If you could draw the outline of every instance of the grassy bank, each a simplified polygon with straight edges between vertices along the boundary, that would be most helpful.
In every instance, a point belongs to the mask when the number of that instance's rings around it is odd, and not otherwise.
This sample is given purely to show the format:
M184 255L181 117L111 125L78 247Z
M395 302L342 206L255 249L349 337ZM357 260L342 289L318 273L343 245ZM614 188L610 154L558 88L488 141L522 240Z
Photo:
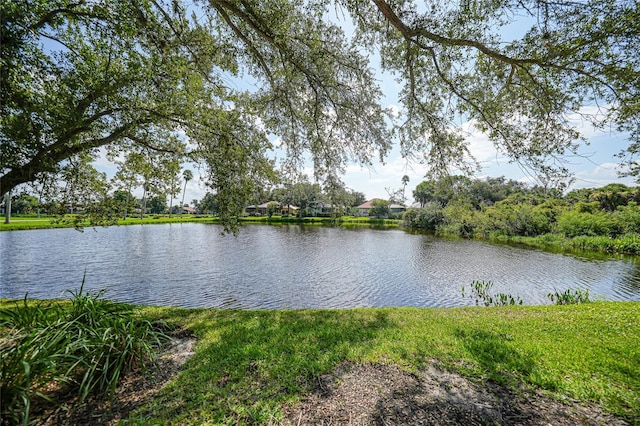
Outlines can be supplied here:
M264 223L268 224L287 223L293 224L316 225L352 226L366 226L399 227L402 220L392 219L380 219L365 217L344 216L336 218L326 217L290 217L274 216L270 217L264 216L249 216L240 218L240 223Z
M239 218L240 223L250 224L255 223L273 224L282 223L313 225L365 226L398 227L401 221L392 219L377 219L365 217L351 217L347 216L339 218L313 217L303 217L305 218L275 216L271 217L263 216L248 216ZM13 216L10 225L0 221L0 231L59 228L74 228L73 220L61 221L55 217ZM118 220L117 226L129 225L152 224L183 223L195 222L206 223L221 223L218 216L172 215L148 215L142 218L136 217L129 217L125 220ZM88 222L83 226L91 226Z
M188 361L181 373L129 419L135 424L202 424L269 423L280 419L282 405L300 400L317 382L318 376L331 371L344 361L396 364L410 371L434 362L444 368L457 371L478 382L493 380L515 388L523 384L526 388L541 390L559 399L570 398L586 403L595 403L635 424L640 424L640 303L597 302L585 305L446 309L377 309L278 311L233 311L198 309L143 308L143 316L150 320L163 319L176 326L184 327L199 338L195 356Z
M75 225L71 216L66 220L59 220L59 218L54 216L44 216L39 218L32 216L12 216L10 225L0 221L0 231L23 230L39 229L62 228L73 228ZM125 220L121 219L117 221L117 225L163 224L170 223L179 223L196 222L213 223L216 219L212 217L188 215L147 215L142 218L138 217L129 217ZM87 221L83 226L91 226Z
M273 311L247 311L142 307L141 318L153 321L161 319L177 327L183 327L198 338L196 352L176 378L131 416L133 424L232 424L277 422L282 414L282 405L298 402L314 387L320 375L330 372L343 362L396 364L409 371L415 371L431 363L458 372L479 383L489 380L517 389L539 390L558 399L571 398L586 404L595 403L634 424L640 424L640 303L597 302L583 305L518 307L432 309L397 308L383 309ZM11 305L5 301L0 306L5 308Z
M640 255L640 234L628 234L617 237L599 236L577 236L572 238L557 234L546 234L539 236L531 237L494 235L489 237L489 241L503 243L512 243L545 250L557 252L588 252L610 254L620 254L636 256Z

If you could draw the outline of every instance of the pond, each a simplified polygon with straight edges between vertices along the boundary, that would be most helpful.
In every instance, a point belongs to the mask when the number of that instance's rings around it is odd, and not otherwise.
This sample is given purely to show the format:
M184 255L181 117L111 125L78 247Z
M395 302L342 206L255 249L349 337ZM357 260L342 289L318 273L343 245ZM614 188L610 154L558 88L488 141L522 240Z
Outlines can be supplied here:
M248 309L390 307L447 307L473 305L474 301L462 295L461 288L476 280L492 280L493 290L521 297L525 304L546 304L548 292L579 288L608 300L640 300L640 266L629 258L596 260L474 241L437 238L432 235L413 234L400 230L286 225L278 226L254 225L242 227L238 236L223 235L221 226L188 223L180 224L112 227L80 232L70 229L1 232L0 237L0 298L22 298L26 293L33 298L70 297L64 290L79 290L84 277L84 288L93 291L104 289L107 298L139 304L190 307L244 308Z

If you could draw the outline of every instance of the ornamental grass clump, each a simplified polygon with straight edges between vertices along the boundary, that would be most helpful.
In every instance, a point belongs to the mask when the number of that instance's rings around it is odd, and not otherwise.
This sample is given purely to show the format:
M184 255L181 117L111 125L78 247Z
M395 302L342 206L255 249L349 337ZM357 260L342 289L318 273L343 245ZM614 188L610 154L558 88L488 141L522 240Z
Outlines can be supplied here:
M155 362L156 350L167 337L156 324L136 318L132 306L103 299L103 291L96 294L83 293L82 286L78 292L72 292L71 303L48 303L28 301L27 297L13 307L0 310L0 339L1 362L0 380L2 384L1 401L2 417L16 423L28 424L32 397L38 396L53 402L44 390L48 385L69 386L76 390L81 403L91 394L103 397L112 396L120 379L125 373L136 370L147 375L149 366Z

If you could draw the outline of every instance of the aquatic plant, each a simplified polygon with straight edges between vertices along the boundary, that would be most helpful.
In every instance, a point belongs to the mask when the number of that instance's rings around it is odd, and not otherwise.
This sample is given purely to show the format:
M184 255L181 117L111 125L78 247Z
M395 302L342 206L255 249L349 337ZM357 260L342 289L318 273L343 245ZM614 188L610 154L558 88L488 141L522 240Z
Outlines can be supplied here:
M557 290L553 293L549 293L547 296L551 301L553 303L557 305L579 304L586 303L590 303L589 290L573 289L568 289L560 294Z
M523 301L520 297L516 296L515 297L510 294L502 293L491 294L490 291L493 286L493 281L475 280L471 284L471 296L474 300L476 305L493 306L522 305ZM462 290L462 294L465 298L465 288L463 285Z

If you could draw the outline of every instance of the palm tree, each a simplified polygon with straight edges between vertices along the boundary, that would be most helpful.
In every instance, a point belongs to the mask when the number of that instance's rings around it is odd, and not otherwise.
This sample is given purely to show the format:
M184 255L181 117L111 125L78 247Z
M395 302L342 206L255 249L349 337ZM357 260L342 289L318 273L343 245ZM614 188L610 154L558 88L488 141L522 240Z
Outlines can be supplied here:
M193 179L193 174L191 170L187 169L185 169L183 173L183 177L185 181L185 183L181 205L181 215L183 211L182 209L184 206L184 199L186 191L187 182Z
M402 193L403 203L404 203L406 199L405 194L406 185L409 183L409 179L408 175L404 175L402 178L402 182L403 186Z

